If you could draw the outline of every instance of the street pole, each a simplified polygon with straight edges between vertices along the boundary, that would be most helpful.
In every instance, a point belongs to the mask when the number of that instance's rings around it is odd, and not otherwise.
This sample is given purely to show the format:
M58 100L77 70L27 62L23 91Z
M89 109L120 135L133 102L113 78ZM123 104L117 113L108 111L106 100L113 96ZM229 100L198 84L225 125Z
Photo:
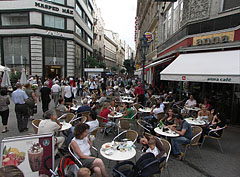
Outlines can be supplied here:
M143 58L142 61L142 65L143 63L142 68L143 68L142 73L142 89L145 90L144 76L145 72L145 62L146 58L144 54L142 58Z

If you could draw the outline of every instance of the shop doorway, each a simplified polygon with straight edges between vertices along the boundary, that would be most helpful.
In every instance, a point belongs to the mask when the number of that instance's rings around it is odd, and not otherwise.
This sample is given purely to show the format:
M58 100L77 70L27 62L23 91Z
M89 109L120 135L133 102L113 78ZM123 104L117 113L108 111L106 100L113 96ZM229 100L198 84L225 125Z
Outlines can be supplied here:
M60 78L64 77L63 76L62 73L63 75L62 66L46 66L45 71L45 75L46 73L45 77L46 76L53 79L54 78L57 76Z

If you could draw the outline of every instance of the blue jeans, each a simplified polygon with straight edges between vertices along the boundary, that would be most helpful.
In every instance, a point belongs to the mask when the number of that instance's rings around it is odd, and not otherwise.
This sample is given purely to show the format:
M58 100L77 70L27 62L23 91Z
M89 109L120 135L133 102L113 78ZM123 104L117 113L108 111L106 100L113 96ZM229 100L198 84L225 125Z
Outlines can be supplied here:
M68 130L66 142L65 143L67 147L69 147L67 146L71 143L71 139L72 140L74 136L73 131L74 133L74 128L76 127L73 126Z
M153 116L151 115L147 116L144 116L144 120L146 121L150 119L153 119Z
M171 141L172 146L173 154L176 155L180 154L181 152L179 145L180 144L186 144L190 143L190 139L186 138L187 137L179 136L181 137L172 138Z

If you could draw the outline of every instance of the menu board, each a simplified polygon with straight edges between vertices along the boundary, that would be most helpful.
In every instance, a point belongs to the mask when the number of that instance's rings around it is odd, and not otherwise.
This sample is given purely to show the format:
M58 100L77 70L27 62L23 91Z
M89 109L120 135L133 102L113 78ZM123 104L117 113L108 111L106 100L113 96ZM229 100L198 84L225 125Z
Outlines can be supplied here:
M24 176L39 177L50 176L51 174L43 165L45 160L50 156L52 157L46 162L47 166L53 170L54 166L54 138L53 134L47 134L37 135L33 135L21 136L16 137L4 138L1 143L1 148L0 167L12 165L17 166L24 174Z

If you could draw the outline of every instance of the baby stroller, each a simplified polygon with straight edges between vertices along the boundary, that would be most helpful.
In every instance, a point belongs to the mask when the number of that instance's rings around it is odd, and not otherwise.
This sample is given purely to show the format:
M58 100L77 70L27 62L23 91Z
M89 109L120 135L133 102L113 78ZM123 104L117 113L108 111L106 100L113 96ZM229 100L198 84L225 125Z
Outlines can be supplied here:
M154 174L160 173L161 171L160 166L163 161L167 158L165 157L164 157L156 159L154 155L154 154L149 152L144 154L137 160L136 164L130 161L125 161L118 164L114 166L113 171L113 176L116 177L148 177Z
M44 167L51 172L52 176L53 177L76 177L78 171L81 166L82 165L78 164L77 163L73 157L69 154L65 154L61 159L58 166L54 171L47 166L47 161L52 158L51 157L50 155L44 162Z

